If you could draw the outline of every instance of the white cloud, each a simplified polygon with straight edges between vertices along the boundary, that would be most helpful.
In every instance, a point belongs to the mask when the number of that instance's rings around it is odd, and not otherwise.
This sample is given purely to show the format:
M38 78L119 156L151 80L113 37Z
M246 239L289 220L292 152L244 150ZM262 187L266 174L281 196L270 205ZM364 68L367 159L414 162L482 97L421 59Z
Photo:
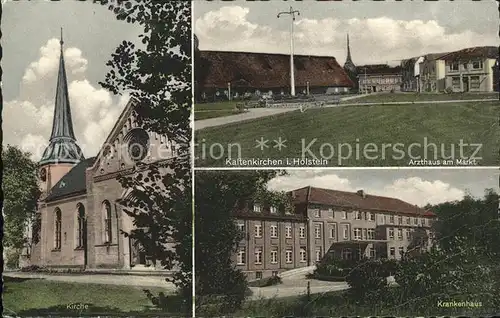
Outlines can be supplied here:
M365 184L361 187L354 184L349 179L340 177L331 171L323 170L307 170L303 171L289 171L289 175L275 178L270 181L268 185L269 189L280 191L289 191L295 189L311 186L342 191L355 192L361 188L368 194L397 198L406 202L420 206L424 206L429 203L433 204L462 199L466 193L462 190L454 187L447 183L437 180L430 181L417 177L404 178L398 179L381 187L379 184Z
M55 90L59 59L59 41L51 38L40 50L39 58L27 67L21 84L20 95L14 100L6 101L4 105L4 144L16 145L32 153L34 161L40 159L47 144L51 133L54 109ZM67 48L64 54L68 80L68 87L74 128L77 140L86 157L95 155L104 142L128 100L128 95L117 99L104 89L93 86L85 77L85 73L88 63L78 48Z
M54 38L49 40L44 46L40 48L40 56L37 61L30 63L29 67L27 68L23 77L23 82L30 83L42 79L48 75L56 74L58 68L60 47L59 40ZM64 52L66 68L73 73L82 73L86 71L88 61L82 57L82 52L77 48L72 47L66 49Z
M329 18L321 19L299 16L295 23L295 49L297 54L307 54L335 56L342 65L346 56L346 33L350 34L352 56L355 64L378 63L390 63L402 59L428 53L436 53L457 50L467 47L499 44L498 37L493 31L489 34L480 34L470 31L451 32L434 20L423 21L419 20L397 20L384 16L368 19L339 19ZM200 49L207 50L247 51L254 52L289 53L289 33L288 29L289 21L283 21L283 26L280 30L254 23L248 20L249 9L241 6L227 6L215 11L211 11L196 20L195 27L195 32L199 40Z

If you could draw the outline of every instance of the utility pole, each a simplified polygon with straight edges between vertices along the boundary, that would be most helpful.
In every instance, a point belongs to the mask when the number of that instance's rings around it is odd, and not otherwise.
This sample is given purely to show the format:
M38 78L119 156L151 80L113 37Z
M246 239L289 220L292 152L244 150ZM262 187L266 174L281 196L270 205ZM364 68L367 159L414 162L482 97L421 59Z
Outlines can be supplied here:
M282 12L278 13L277 18L280 18L281 15L290 15L292 18L291 22L290 35L290 80L291 92L291 96L295 96L295 91L294 70L294 40L293 42L294 34L294 28L295 14L300 15L300 13L298 10L294 10L291 6L289 10L290 11Z

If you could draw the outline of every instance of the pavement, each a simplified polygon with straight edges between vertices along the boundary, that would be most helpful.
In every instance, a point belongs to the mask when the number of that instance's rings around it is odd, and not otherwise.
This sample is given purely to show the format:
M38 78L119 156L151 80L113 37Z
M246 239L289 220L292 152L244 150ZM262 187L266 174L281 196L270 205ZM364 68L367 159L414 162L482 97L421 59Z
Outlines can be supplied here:
M249 297L252 300L258 300L264 298L278 298L303 295L307 293L307 282L310 281L310 293L315 294L336 291L349 289L348 283L342 282L333 282L314 280L309 280L303 279L294 281L284 280L282 284L260 288L256 287L251 287L253 295Z
M270 116L297 110L296 108L252 108L245 112L240 114L213 118L196 121L194 122L195 130L199 130L204 129L210 127L221 126L238 122L256 119L258 118Z
M360 103L356 103L334 104L326 104L323 108L339 107L352 106L362 106L385 105L402 105L425 104L435 104L458 103L482 102L499 102L499 99L473 99L469 100L452 100L430 101L416 101L402 102L404 101L398 102L380 102Z
M167 292L174 292L176 289L174 284L165 281L165 277L157 276L129 275L122 276L118 275L103 274L71 275L53 275L42 273L16 272L10 272L2 274L5 276L18 278L39 279L44 279L52 281L56 281L74 283L101 284L110 285L132 286L137 287L156 287L165 288Z

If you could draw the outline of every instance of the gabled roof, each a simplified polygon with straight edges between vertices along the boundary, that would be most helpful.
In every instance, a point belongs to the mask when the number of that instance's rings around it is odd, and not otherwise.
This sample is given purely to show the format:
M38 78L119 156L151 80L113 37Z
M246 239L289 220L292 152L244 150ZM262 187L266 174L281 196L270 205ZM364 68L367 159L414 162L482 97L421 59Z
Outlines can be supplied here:
M129 101L124 108L115 123L113 127L100 149L92 164L87 168L91 168L95 169L104 155L107 150L106 146L111 144L123 127L123 126L128 118L132 113L136 104L139 102L135 97L131 97Z
M217 51L200 51L200 59L195 65L195 73L200 81L199 85L205 88L226 88L230 82L232 87L243 87L268 89L286 87L290 87L290 56L285 54ZM316 56L294 55L294 73L296 86L306 86L308 81L311 87L353 87L354 84L335 58L330 56Z
M482 47L475 47L463 49L458 51L452 52L440 58L447 61L454 60L467 59L480 58L484 58L497 59L499 55L499 48L492 46L484 46Z
M368 210L384 212L392 212L416 216L427 216L432 217L436 214L411 204L395 198L371 195L365 193L364 196L359 193L341 191L308 186L307 187L291 191L292 194L296 203L307 203L320 204L357 209L364 210Z
M365 74L365 69L367 75L388 75L399 74L403 71L402 70L401 66L398 66L392 67L386 64L375 64L371 65L366 65L358 66L357 69L357 73L360 75Z
M450 53L449 52L446 52L442 53L432 53L424 55L424 59L428 61L435 60L437 60L446 55Z
M87 193L86 192L86 169L94 163L96 157L94 157L83 160L75 166L54 185L49 194L44 201L49 202L68 197Z

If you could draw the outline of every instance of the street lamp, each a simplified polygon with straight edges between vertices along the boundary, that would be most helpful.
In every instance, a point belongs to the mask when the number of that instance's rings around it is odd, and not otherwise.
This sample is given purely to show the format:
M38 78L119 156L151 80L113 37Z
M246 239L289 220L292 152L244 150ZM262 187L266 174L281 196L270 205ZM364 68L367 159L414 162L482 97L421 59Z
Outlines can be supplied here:
M291 92L291 96L295 96L295 92L294 71L294 59L293 61L294 51L293 38L294 28L295 14L300 15L300 13L298 10L294 10L291 6L289 10L290 11L282 12L278 13L277 18L280 18L281 15L290 15L292 18L291 22L290 37L290 78Z

